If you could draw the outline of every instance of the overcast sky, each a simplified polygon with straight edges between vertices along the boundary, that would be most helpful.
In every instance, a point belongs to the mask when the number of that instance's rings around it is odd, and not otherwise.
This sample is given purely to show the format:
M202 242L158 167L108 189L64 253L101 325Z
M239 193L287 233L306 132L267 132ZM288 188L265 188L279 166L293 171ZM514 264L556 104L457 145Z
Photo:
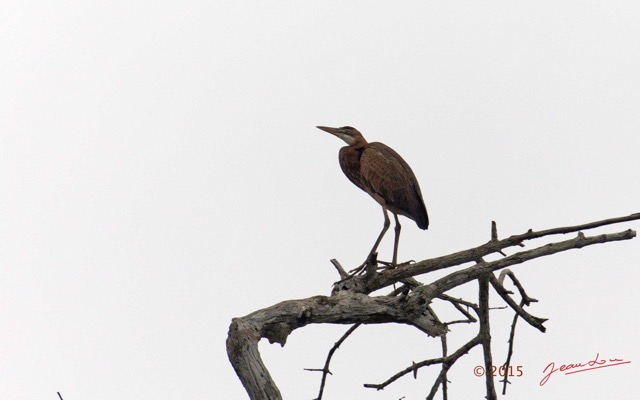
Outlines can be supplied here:
M226 355L225 340L231 319L288 299L328 294L337 275L328 260L336 258L349 269L363 261L383 223L379 206L344 177L336 160L342 142L314 126L356 126L369 141L382 141L403 155L418 177L432 222L426 232L404 217L399 260L424 259L483 244L489 239L491 220L497 220L500 236L640 212L640 4L636 1L438 2L304 1L4 1L0 13L0 397L4 399L66 399L247 399ZM512 365L522 365L524 376L512 379L506 399L545 398L638 399L637 309L640 259L639 239L583 248L512 268L537 302L530 311L549 320L545 335L520 322ZM360 328L334 357L325 399L423 399L429 391L438 368L420 370L417 381L407 376L381 393L362 388L362 383L378 383L414 362L440 356L440 343L407 326L369 326ZM285 347L260 343L263 356L286 399L313 399L317 394L320 375L302 370L321 367L327 351L347 326L309 326L292 333ZM483 398L484 379L473 376L473 367L484 362L477 348L451 370L450 399ZM629 364L571 375L556 375L543 387L538 386L546 364L587 362L597 355L633 361ZM496 365L504 361L512 311L496 309L491 316ZM476 327L455 326L448 342L451 350L473 337ZM476 302L475 283L454 293ZM380 247L380 259L391 259L391 234ZM640 228L637 222L595 231L610 232ZM457 317L441 304L442 318ZM491 305L504 305L494 293ZM419 277L425 283L441 275Z

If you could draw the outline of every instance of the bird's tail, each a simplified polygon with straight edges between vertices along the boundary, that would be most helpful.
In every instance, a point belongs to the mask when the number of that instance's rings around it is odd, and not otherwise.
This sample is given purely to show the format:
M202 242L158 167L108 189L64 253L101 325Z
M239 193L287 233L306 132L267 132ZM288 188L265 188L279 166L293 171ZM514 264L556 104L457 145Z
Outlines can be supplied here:
M424 230L428 229L429 224L429 220L427 211L425 205L421 202L418 207L414 214L416 216L415 221L417 224L419 228Z
M417 224L419 228L425 230L428 228L429 222L428 214L419 187L416 187L415 190L417 197L419 200L414 202L411 212L414 220Z

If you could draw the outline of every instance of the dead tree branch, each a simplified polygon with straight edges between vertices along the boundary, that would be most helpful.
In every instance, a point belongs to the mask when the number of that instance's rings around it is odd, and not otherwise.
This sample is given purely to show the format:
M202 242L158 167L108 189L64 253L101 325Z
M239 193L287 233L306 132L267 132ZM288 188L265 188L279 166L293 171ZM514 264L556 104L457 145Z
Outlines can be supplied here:
M321 383L318 396L315 400L322 400L324 389L326 382L327 375L331 373L329 369L330 363L334 353L340 346L361 324L361 322L350 327L341 337L334 345L330 350L325 361L324 367L321 369L304 369L310 371L318 371L322 373Z
M444 377L446 375L446 371L463 355L468 353L472 348L481 343L481 337L478 335L447 357L441 357L422 361L417 363L413 363L412 365L397 373L385 381L379 384L365 384L364 387L368 388L372 388L377 390L381 390L401 377L410 373L416 374L416 371L420 368L431 365L438 364L442 364L447 367L445 372L440 374Z
M477 279L488 273L496 271L514 265L523 263L527 261L546 256L573 249L577 249L596 244L633 239L636 235L636 232L632 230L626 230L621 232L588 237L580 232L576 238L561 242L552 243L527 251L520 252L504 258L495 261L475 265L452 273L431 283L415 289L414 293L422 294L426 298L431 299L453 288ZM381 273L377 276L385 275L385 273ZM414 298L421 297L417 294Z
M494 272L541 257L597 244L633 239L637 233L631 230L585 237L583 230L640 219L640 212L624 217L614 218L580 225L528 232L498 240L496 225L492 224L491 240L481 246L447 255L377 272L373 272L349 277L337 261L332 261L342 280L335 285L331 296L317 296L304 299L285 301L232 320L227 341L227 352L232 365L252 400L278 400L283 398L259 354L258 343L261 338L284 345L289 335L297 328L316 323L355 324L403 323L414 327L431 336L441 336L447 332L447 324L480 321L480 332L476 337L450 355L446 355L446 342L443 342L443 356L416 363L380 384L368 384L364 386L380 390L407 373L416 373L420 367L442 363L442 368L428 396L432 400L441 384L446 394L446 375L451 366L474 346L483 344L486 374L490 376L492 364L489 323L488 289L490 284L516 313L512 330L518 317L522 317L531 325L544 332L543 318L533 317L523 307L536 300L529 297L513 274L506 272L496 279ZM509 247L522 246L524 241L573 232L579 232L576 238L543 245L530 250L522 251L491 262L482 261L482 257L494 253L504 254L503 250ZM435 297L450 303L467 319L443 324L429 306ZM480 283L480 297L478 305L462 299L456 299L446 294L449 290L475 280ZM414 276L471 262L476 263L424 284L415 280ZM520 304L516 303L502 284L505 276L510 276L522 298ZM401 282L402 288L393 291L391 296L368 296L372 292ZM328 363L333 354L349 335L345 334L332 349L323 369L323 382L329 372ZM487 398L495 398L494 381L487 378ZM468 312L470 308L478 315L478 320ZM511 336L510 345L514 344Z
M335 296L317 296L305 299L285 301L242 317L233 319L231 324L227 341L227 351L230 361L251 399L281 399L281 395L263 363L258 352L258 341L262 338L268 339L270 343L278 343L284 345L289 334L296 329L312 323L352 324L361 323L367 324L378 323L402 323L411 325L432 336L438 336L445 333L447 329L430 311L427 304L408 303L403 296L391 297L387 296L371 297L356 293L345 293Z
M524 303L524 305L529 306L533 302L538 302L538 300L534 298L529 297L526 292L524 288L515 275L511 270L507 269L502 270L498 278L498 282L500 282L500 284L504 284L504 279L508 276L516 287L517 288Z
M466 306L468 308L472 308L478 315L478 305L474 304L461 299L457 299L452 297L445 294L441 294L438 298L449 302L461 313L467 318L464 320L456 320L445 323L447 326L458 323L474 323L478 320L470 314L462 305Z
M391 285L405 278L412 277L450 267L476 261L485 256L510 247L521 245L524 241L541 238L546 236L578 232L603 226L636 220L640 219L640 212L628 216L615 218L579 225L535 231L529 230L528 232L497 241L491 240L484 245L443 256L417 262L370 276L364 275L354 277L335 286L333 291L347 290L366 294ZM617 240L627 240L635 236L634 232L631 237L624 237Z
M519 305L509 296L509 293L499 281L492 273L489 279L491 284L496 291L507 303L516 313L517 315L521 317L531 325L542 332L546 332L546 328L543 325L544 322L548 320L548 319L536 317L530 314L522 307L526 302L526 301Z
M489 317L489 276L478 278L479 286L479 309L480 335L482 342L483 351L485 366L485 376L487 400L496 400L497 398L493 377L493 365L491 347L491 341Z
M511 383L509 380L511 361L513 354L513 350L514 346L516 325L519 317L522 317L526 319L523 315L530 315L524 311L524 307L529 306L532 302L536 302L539 300L529 297L521 284L512 271L508 270L502 270L499 277L492 276L491 283L499 294L502 289L506 293L510 293L502 286L506 276L509 276L512 281L517 288L521 296L521 301L517 308L511 307L516 311L511 325L509 338L508 341L508 347L507 358L503 365L505 373L504 377L501 381L503 384L502 395L506 394L507 385ZM544 333L546 329L542 325L542 323L547 320L530 316L535 321L540 321L540 330ZM515 304L511 297L506 294L508 299ZM537 327L527 320L532 326ZM498 287L502 288L499 291ZM503 296L505 300L507 299Z
M442 391L443 395L443 400L448 400L448 396L447 375L448 369L443 363L440 374L443 376L441 382ZM442 353L444 358L446 358L448 353L447 342L447 335L442 335L441 337ZM415 373L413 377L417 379L417 373Z

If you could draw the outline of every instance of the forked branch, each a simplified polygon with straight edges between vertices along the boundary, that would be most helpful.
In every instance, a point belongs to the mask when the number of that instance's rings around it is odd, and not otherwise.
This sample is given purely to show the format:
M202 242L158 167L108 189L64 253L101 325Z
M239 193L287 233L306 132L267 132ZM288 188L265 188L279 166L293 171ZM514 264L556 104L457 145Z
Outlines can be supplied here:
M278 400L283 398L259 355L258 343L261 338L284 345L288 336L297 328L316 323L347 324L398 323L410 325L432 336L439 336L447 332L447 325L460 322L475 322L476 318L468 312L470 308L477 314L480 321L480 334L450 355L446 355L446 346L442 357L426 360L414 364L380 384L369 384L365 386L380 390L401 377L427 365L442 364L440 373L427 398L432 399L440 386L445 382L447 372L458 359L476 345L483 343L486 367L492 365L488 317L488 289L489 283L516 313L512 331L519 316L542 332L545 319L533 316L524 310L524 306L536 300L529 297L513 274L506 273L496 278L494 272L541 257L596 244L633 239L637 233L632 230L586 237L581 231L607 225L640 219L640 212L624 217L614 218L580 225L528 232L499 240L494 223L490 241L478 247L370 274L349 277L337 261L333 262L341 277L340 283L335 286L331 296L317 296L304 299L285 301L232 320L227 341L227 352L232 365L252 400ZM502 251L508 247L521 246L525 241L546 236L579 232L575 238L519 252L491 262L482 261L482 257L494 253L506 254ZM435 297L450 302L467 319L443 324L429 305ZM462 299L456 299L446 294L449 290L475 280L481 282L480 301L478 305ZM475 261L475 265L452 272L427 284L416 281L414 276ZM519 304L512 299L511 294L502 284L506 275L512 279L522 298ZM401 289L392 291L392 296L368 296L372 292L396 284L402 284ZM329 356L324 366L320 399L328 371ZM488 398L496 398L492 382L487 381ZM332 349L330 356L346 338L347 334ZM513 345L513 333L509 343Z
M552 235L572 233L609 225L632 221L640 219L640 212L627 216L608 219L574 226L562 227L537 231L530 230L525 233L513 236L500 240L492 240L477 247L453 253L448 255L420 261L415 263L379 273L372 277L365 276L357 276L334 287L334 291L347 290L363 293L369 293L391 285L405 278L412 277L450 267L476 261L487 255L515 246L520 246L524 241L541 238ZM626 240L635 237L635 232L627 231L629 236L622 237L616 240ZM597 242L602 243L616 239ZM566 247L558 251L566 251ZM548 255L553 253L543 254Z
M323 395L326 382L327 375L331 373L329 368L332 357L335 352L340 346L361 324L361 322L350 327L341 337L334 345L330 350L325 361L325 363L322 369L314 369L308 368L304 370L322 372L321 383L318 396L315 400L322 400Z
M453 364L463 355L469 352L472 348L481 343L481 336L479 334L449 356L425 360L417 363L413 363L412 365L397 373L385 381L379 384L365 384L364 387L379 390L383 389L400 378L410 373L417 375L416 371L423 367L436 364L442 364L446 367L446 371L442 372L441 373L443 377ZM436 383L441 384L440 379L437 379Z

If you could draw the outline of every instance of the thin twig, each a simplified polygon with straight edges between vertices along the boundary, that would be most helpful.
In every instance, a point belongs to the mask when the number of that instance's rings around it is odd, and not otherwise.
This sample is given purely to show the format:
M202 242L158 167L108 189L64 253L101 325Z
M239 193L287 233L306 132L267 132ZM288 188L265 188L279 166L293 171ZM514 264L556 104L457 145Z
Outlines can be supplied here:
M491 284L496 291L507 303L516 313L531 325L542 332L546 332L546 328L542 324L548 320L548 319L536 317L532 315L525 311L523 307L519 305L509 296L508 292L504 287L493 274L490 274L489 280Z
M444 293L441 293L437 298L454 303L455 304L464 305L469 308L471 308L475 311L477 312L478 310L478 305L460 298L456 298L448 295Z
M330 350L328 354L323 369L304 369L310 371L318 371L322 372L322 376L321 383L318 396L315 400L321 400L322 398L327 376L327 375L331 373L329 369L330 363L334 353L347 338L349 336L362 324L358 323L350 327L334 345Z
M497 241L498 239L497 226L495 221L492 221L491 226L491 241Z
M479 334L469 342L463 346L454 353L447 357L447 358L443 364L443 368L434 382L430 391L425 400L433 400L437 392L438 388L446 379L447 372L460 357L468 352L472 348L481 343L481 338Z
M443 363L441 372L443 376L441 383L443 396L443 400L447 400L448 399L447 376L446 374L448 369L445 365L445 363ZM448 350L447 347L447 336L442 334L441 339L443 357L446 359Z
M478 320L470 314L467 310L460 305L463 304L468 308L472 308L478 314L478 306L472 303L459 299L454 298L445 294L441 294L438 298L449 302L461 313L467 318L464 320L456 320L445 323L445 325L452 325L458 323L474 323Z
M480 335L478 335L461 347L455 352L448 356L425 360L417 363L412 363L412 365L397 373L382 383L378 384L364 384L364 387L378 390L382 390L387 386L403 376L413 372L417 369L427 366L437 364L448 364L447 370L463 355L467 353L472 348L481 343Z
M507 269L501 271L498 278L499 282L504 285L504 280L507 275L510 278L518 290L520 294L522 299L525 303L524 305L529 306L533 302L538 302L538 300L527 295L526 291L520 282L512 271Z
M500 382L503 382L503 387L502 394L505 395L506 393L507 384L511 383L508 379L509 373L509 369L513 352L515 333L516 326L519 316L518 312L514 316L510 331L510 334L508 342L509 344L508 349L508 353L507 358L504 364L505 370L505 374L504 379ZM526 301L522 300L519 306L523 307L525 302Z
M493 242L497 242L498 240L498 238L497 225L495 221L492 221L491 228L491 237L490 241ZM505 257L507 256L502 250L498 250L499 253Z
M515 337L515 331L517 322L521 314L516 311L516 314L514 315L510 330L510 334L508 342L508 352L506 360L503 365L505 369L505 377L500 381L503 385L502 395L506 394L507 385L511 383L508 379L509 375L509 370L513 353ZM521 300L519 306L520 309L524 311L524 307L529 305L533 302L539 301L528 296L524 288L513 272L508 269L504 269L500 274L496 281L506 291L503 286L505 277L508 276L517 288L521 296ZM492 284L496 289L496 285L492 279Z

